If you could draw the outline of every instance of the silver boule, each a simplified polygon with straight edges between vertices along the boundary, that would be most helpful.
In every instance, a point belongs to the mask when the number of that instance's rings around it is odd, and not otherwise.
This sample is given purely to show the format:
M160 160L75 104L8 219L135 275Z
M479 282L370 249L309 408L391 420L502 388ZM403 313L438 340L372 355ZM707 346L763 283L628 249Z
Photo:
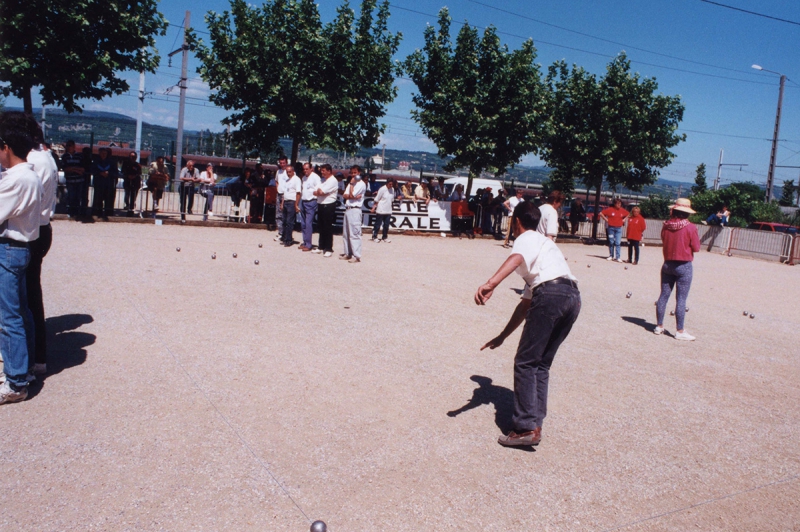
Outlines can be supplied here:
M260 262L257 258L254 262L255 265L259 265L260 263Z
M310 528L310 532L327 532L327 528L326 524L322 521L321 520L317 520L312 523Z
M258 245L259 248L262 248L263 246L262 242L261 244L260 242Z
M233 253L233 258L237 258L238 254L237 256L237 253Z
M216 254L212 254L211 258L213 259L211 260L215 260L216 258Z
M670 316L674 316L675 314L675 312L674 311L670 311Z
M180 252L181 250L180 246L179 248L178 246L176 249L177 252Z
M743 311L743 316L746 316L750 313L746 310Z
M627 270L628 270L628 266L625 266L624 269Z
M591 265L587 264L587 268L591 268Z
M685 308L685 312L689 312L690 309L687 307Z
M752 320L753 318L754 320L755 316L754 314L750 314L749 316Z

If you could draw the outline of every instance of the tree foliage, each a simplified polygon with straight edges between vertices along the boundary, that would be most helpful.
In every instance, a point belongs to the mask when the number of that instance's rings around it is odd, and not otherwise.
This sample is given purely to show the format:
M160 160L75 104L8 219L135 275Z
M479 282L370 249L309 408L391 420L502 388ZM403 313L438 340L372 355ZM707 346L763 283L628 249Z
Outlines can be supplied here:
M211 101L232 113L223 121L237 127L236 138L239 143L268 153L278 149L278 139L288 137L293 140L292 159L296 159L300 143L313 147L326 147L337 150L353 151L360 146L375 146L385 128L379 121L396 94L393 77L398 68L391 62L402 36L388 32L389 2L377 6L377 0L363 0L358 18L346 1L338 9L336 19L323 26L317 6L312 0L271 0L257 8L242 0L231 0L231 9L220 14L209 12L205 17L211 36L208 44L192 34L191 41L202 64L198 71L212 89Z
M0 66L0 92L6 96L13 95L23 100L25 111L32 112L32 90L37 87L44 105L59 105L69 112L80 111L79 98L100 99L113 94L121 94L130 89L128 83L116 76L121 71L129 70L153 72L159 63L159 58L155 50L155 36L165 34L167 23L157 8L157 0L3 0L0 4Z
M539 68L534 62L536 52L532 40L525 41L520 49L511 51L501 43L494 26L487 27L481 39L477 29L466 24L460 29L453 47L450 32L451 20L447 8L439 11L438 30L431 26L425 29L425 47L412 53L404 62L405 70L418 88L412 99L417 108L411 113L424 133L437 146L440 157L453 157L445 168L451 171L462 166L469 169L467 195L471 193L472 179L492 167L500 174L520 160L522 156L535 151L545 128L546 92L542 83Z
M731 213L729 225L742 227L754 221L783 223L785 219L776 200L766 204L763 200L763 189L752 183L734 183L717 191L709 190L692 196L692 206L698 213L697 219L704 220L709 216L718 212L723 205L727 205Z
M647 199L643 200L639 204L642 216L646 218L667 220L670 213L669 206L674 203L671 198L667 196L659 194L650 194Z
M779 200L779 204L782 206L792 206L794 203L794 195L796 188L793 180L784 180L781 197Z
M697 166L695 182L695 185L691 187L692 194L696 194L701 193L707 190L706 171L706 165L703 163Z
M541 148L541 156L549 167L582 180L588 188L596 188L595 205L599 208L600 193L604 180L613 190L621 186L634 191L641 191L645 185L653 184L658 179L658 169L667 166L676 155L669 150L686 138L676 132L684 110L679 97L656 95L658 85L654 79L644 78L630 71L630 63L623 53L607 65L605 77L600 78L575 65L570 70L564 61L557 62L549 68L546 82L552 94L551 104L549 110L550 126ZM596 236L596 218L594 232Z

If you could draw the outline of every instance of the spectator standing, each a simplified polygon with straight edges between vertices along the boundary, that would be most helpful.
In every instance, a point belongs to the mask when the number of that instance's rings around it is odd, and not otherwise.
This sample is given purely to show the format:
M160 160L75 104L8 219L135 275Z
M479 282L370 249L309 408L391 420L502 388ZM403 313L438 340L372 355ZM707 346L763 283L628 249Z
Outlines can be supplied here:
M521 275L526 284L523 295L504 330L496 337L485 344L481 349L495 349L525 321L514 363L514 407L512 419L513 429L508 435L499 436L498 443L504 446L531 446L540 443L543 422L547 409L549 370L559 347L568 335L580 312L581 300L576 278L572 274L563 255L554 242L544 236L536 230L540 222L541 212L532 202L522 202L515 208L513 230L517 237L509 257L492 277L478 289L474 298L477 305L484 305L490 299L496 287L515 270Z
M34 358L29 360L34 375L44 374L47 370L47 339L45 315L41 282L41 272L43 260L51 247L52 239L52 230L50 222L55 210L56 194L58 179L58 170L56 162L51 151L45 147L42 132L38 124L31 116L27 115L32 139L37 145L28 153L27 162L31 164L42 184L41 215L39 222L39 238L29 243L30 259L26 272L26 286L28 305L34 324Z
M627 239L628 245L628 263L632 263L633 265L637 265L639 261L640 251L640 244L643 237L643 234L646 229L646 221L641 214L641 210L637 205L631 209L631 214L628 219Z
M68 200L68 216L73 219L82 214L82 207L81 205L85 183L84 175L86 171L83 164L83 156L77 153L74 140L69 139L65 145L65 152L61 158L61 168L64 173L66 184Z
M480 199L481 213L481 232L486 235L492 234L493 229L492 226L492 201L494 196L491 187L487 187L483 189L483 193Z
M586 211L584 207L580 198L576 198L573 202L573 204L570 210L569 216L571 227L571 235L575 235L577 233L580 223L586 221Z
M344 254L340 255L340 259L347 260L351 263L357 263L361 261L362 252L362 208L366 187L360 174L360 167L355 165L350 168L350 174L351 180L344 193L345 205L345 211L343 231Z
M277 190L276 207L276 224L278 229L278 233L274 238L275 241L282 241L283 223L283 212L282 214L283 196L286 182L288 182L289 178L286 170L289 165L287 157L281 156L278 160L278 168L275 178Z
M210 215L213 217L214 188L217 180L217 176L214 172L213 164L208 162L206 169L200 176L200 194L206 198L206 204L204 208L204 213L203 220L206 221Z
M301 204L300 211L303 242L299 249L304 252L308 252L312 250L313 221L317 211L318 205L317 197L315 193L319 188L321 184L321 180L318 174L313 170L311 163L303 163L303 170Z
M428 185L428 181L423 178L416 188L414 192L414 199L417 201L424 201L427 206L431 199L431 194Z
M85 170L83 175L84 179L84 186L82 187L81 208L81 215L90 215L91 211L89 207L89 190L92 185L92 180L93 158L92 150L89 146L82 149L82 164Z
M606 260L610 261L623 262L620 257L621 252L620 248L621 242L622 229L626 219L629 215L628 211L621 207L621 199L615 198L612 206L607 208L600 212L600 217L608 223L607 233L609 252L609 256Z
M691 207L691 200L684 198L680 198L670 207L672 211L670 219L664 223L661 233L663 248L664 263L661 270L661 294L656 304L657 322L654 333L660 336L664 331L664 317L667 303L675 285L677 285L675 314L677 328L676 339L686 341L692 341L696 338L689 334L684 327L686 304L693 276L693 256L701 249L697 227L688 220L689 215L696 213Z
M311 251L315 253L322 253L324 258L330 258L333 254L333 229L336 216L336 206L338 195L338 180L333 174L332 168L330 164L324 164L320 166L321 180L321 184L313 194L317 197L318 209L318 220L319 238L318 247Z
M123 181L125 209L127 210L127 216L133 216L137 197L141 186L141 180L142 168L140 164L137 160L137 156L135 152L131 152L128 158L122 162L122 166L121 170ZM116 183L113 185L116 187Z
M153 205L154 217L159 208L159 203L163 196L166 185L169 179L168 171L165 165L163 156L158 156L155 161L149 165L149 173L147 183L147 188L152 191L153 199Z
M513 233L512 229L514 220L513 215L517 205L524 200L521 189L516 189L513 196L504 202L504 206L511 215L511 219L510 219L507 233L504 244L506 248L510 247L509 241L513 238Z
M0 386L0 404L18 402L27 398L28 374L31 367L30 358L34 353L34 326L32 314L28 306L26 284L26 271L30 261L30 243L39 238L39 230L43 212L42 205L43 187L33 165L25 161L28 154L37 145L31 133L30 118L19 112L0 113L0 167L5 169L0 177L0 324L0 345L2 349L5 379Z
M452 193L449 197L449 201L458 202L467 200L464 191L464 184L457 184L454 189Z
M195 184L201 181L198 169L194 167L194 160L188 160L186 166L181 170L180 177L180 186L179 190L180 198L180 203L181 221L185 223L185 216L188 212L191 216L194 202Z
M506 199L506 194L505 190L501 188L498 192L497 196L493 198L491 202L492 221L492 232L495 236L496 239L502 239L502 222L507 212L504 206Z
M251 168L245 168L238 178L230 185L231 195L231 202L237 207L239 207L241 202L248 194L248 188L246 184L252 173Z
M559 225L558 224L558 210L563 205L564 195L559 190L554 190L549 193L543 204L539 206L541 217L537 230L548 238L555 242L557 238Z
M432 193L432 197L438 201L439 200L443 201L447 199L447 195L446 191L445 180L443 177L439 177L436 184L433 189Z
M114 212L114 206L118 176L116 163L110 156L110 149L106 148L99 148L99 157L93 165L92 171L93 177L94 193L92 209L95 216L101 216L107 220L109 216L113 216Z
M380 190L381 186L376 180L376 175L372 173L367 175L369 185L366 195L370 197L374 197L376 193Z
M373 227L372 238L373 242L380 243L381 239L378 239L378 233L382 225L383 228L382 235L382 242L391 243L388 237L388 233L392 212L392 207L395 197L395 183L393 179L389 178L384 186L379 189L375 197L371 212L376 214L376 219Z
M283 199L281 204L283 228L282 233L282 244L289 248L293 243L293 231L297 214L300 208L299 202L301 197L302 183L299 177L295 174L295 170L293 166L287 164L286 169L288 180L284 186L284 190Z
M251 223L259 223L262 219L264 208L266 182L263 174L257 171L250 171L245 182L249 196L250 203L249 216ZM278 227L279 235L282 231L282 227ZM277 203L276 208L280 207L280 203Z

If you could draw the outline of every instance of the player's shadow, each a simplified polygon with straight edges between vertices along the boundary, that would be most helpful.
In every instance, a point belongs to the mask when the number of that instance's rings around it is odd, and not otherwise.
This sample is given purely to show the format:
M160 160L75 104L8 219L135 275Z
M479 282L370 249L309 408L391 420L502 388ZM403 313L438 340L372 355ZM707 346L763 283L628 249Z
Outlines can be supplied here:
M622 316L622 320L632 324L637 325L643 328L649 332L653 332L655 328L655 324L647 322L646 320L642 318L626 316Z
M520 289L514 288L512 287L509 289L517 293L518 295L522 295L525 291L525 289L524 288Z
M75 330L82 326L93 322L93 316L85 314L67 314L59 316L51 317L46 319L47 338L47 374L40 376L29 386L29 398L35 397L42 388L47 378L65 370L84 363L87 356L86 348L96 342L96 335Z
M464 412L485 405L493 404L495 408L495 422L498 428L505 434L512 429L512 418L514 398L512 391L507 388L492 384L492 379L487 377L474 375L469 378L480 386L473 391L471 399L463 406L455 410L447 412L448 417L455 417Z

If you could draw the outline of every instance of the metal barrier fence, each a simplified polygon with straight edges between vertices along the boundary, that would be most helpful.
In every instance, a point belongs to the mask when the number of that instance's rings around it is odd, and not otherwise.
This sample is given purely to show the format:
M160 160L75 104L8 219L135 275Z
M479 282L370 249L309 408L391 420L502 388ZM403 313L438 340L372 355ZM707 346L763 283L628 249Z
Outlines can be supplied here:
M735 228L731 232L730 243L728 250L729 255L737 255L752 256L772 260L787 261L790 259L793 237L789 234L769 232L766 231Z
M794 265L800 262L800 235L796 235L792 240L788 261L789 265Z
M701 248L709 252L728 253L730 248L731 236L733 232L732 228L715 225L708 226L706 225L697 225L698 233L700 238Z

